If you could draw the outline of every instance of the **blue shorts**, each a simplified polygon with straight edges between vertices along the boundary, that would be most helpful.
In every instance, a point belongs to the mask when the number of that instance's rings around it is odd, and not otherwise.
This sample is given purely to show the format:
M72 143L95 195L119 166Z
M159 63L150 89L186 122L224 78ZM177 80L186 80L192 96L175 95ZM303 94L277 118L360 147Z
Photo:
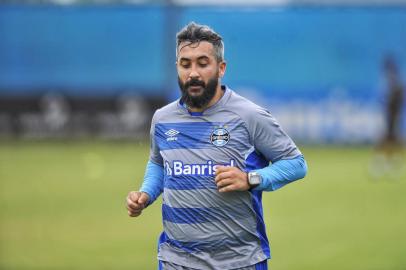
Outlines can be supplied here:
M163 261L159 261L159 266L158 270L196 270L196 269L178 265L173 263ZM261 262L256 264L257 265L241 268L232 270L268 270L267 260L265 260Z

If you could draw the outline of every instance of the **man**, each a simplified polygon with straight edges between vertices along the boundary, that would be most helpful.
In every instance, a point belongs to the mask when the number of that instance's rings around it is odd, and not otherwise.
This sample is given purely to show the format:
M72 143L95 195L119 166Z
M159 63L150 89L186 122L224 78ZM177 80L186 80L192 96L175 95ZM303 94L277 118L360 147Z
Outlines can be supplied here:
M206 26L190 23L177 34L177 65L178 80L182 95L180 99L156 111L151 124L151 150L142 187L139 192L131 191L127 198L127 207L129 215L133 217L140 215L143 209L155 201L161 193L163 201L162 210L164 231L159 240L158 256L160 269L237 269L242 270L267 269L267 260L271 256L263 218L261 201L262 191L276 190L288 183L305 176L307 169L303 156L291 139L287 136L269 112L240 96L227 87L220 84L225 72L224 49L222 37Z
M385 73L387 80L388 87L388 91L386 97L386 118L386 131L385 136L382 143L386 147L389 152L395 151L401 147L401 118L403 106L404 95L403 86L399 74L398 68L394 58L388 55L385 59L384 64Z
M384 70L387 83L387 91L384 98L385 110L384 112L385 128L382 139L380 140L375 148L375 152L370 167L370 171L373 177L377 178L382 176L397 179L399 179L402 173L404 161L403 145L401 129L402 115L404 100L404 87L400 77L398 65L392 55L387 55L384 60L383 65Z

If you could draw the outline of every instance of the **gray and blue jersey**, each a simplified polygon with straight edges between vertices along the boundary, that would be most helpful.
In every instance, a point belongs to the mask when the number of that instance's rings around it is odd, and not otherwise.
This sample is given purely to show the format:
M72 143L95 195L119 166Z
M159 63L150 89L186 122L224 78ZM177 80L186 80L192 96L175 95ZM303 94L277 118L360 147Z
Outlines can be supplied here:
M261 199L262 191L250 190L252 191L219 193L214 180L215 171L218 165L235 166L244 171L260 169L280 160L287 160L300 156L301 152L268 111L240 96L228 88L223 87L224 95L217 103L201 113L190 113L178 100L158 110L154 115L151 126L151 148L150 161L164 168L162 203L163 226L164 230L159 241L158 259L197 269L235 269L250 266L270 258L270 251L264 223Z

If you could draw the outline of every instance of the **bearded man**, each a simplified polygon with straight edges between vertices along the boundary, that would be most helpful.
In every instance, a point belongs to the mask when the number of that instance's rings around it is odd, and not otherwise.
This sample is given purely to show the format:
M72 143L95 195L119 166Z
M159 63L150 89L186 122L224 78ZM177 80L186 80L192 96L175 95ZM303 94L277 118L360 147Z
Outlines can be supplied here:
M139 216L144 208L151 204L162 194L162 203L163 231L158 242L158 269L181 269L185 270L200 269L234 269L243 270L268 269L267 262L270 257L270 250L265 227L261 200L263 191L274 191L291 182L304 177L307 171L307 165L301 152L268 111L240 96L220 82L226 71L223 40L220 35L207 26L190 23L177 34L177 59L176 64L181 95L180 99L156 111L151 124L151 149L143 183L139 191L132 191L128 194L126 202L129 216L134 217Z

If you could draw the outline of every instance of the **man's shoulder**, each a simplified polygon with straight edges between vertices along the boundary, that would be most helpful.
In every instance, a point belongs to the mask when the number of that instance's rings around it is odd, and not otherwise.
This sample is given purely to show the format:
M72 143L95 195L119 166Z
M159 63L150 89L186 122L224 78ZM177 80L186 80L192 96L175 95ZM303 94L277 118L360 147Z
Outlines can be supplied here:
M162 114L175 111L178 110L179 100L179 99L176 100L156 110L155 114Z
M255 108L261 107L255 103L247 98L242 96L238 94L234 91L232 91L230 97L230 101L229 103L230 105L239 106L243 105L249 109L257 109Z
M179 100L176 100L156 110L153 117L153 122L157 123L157 122L161 121L166 118L170 116L174 116L177 111L179 110L178 106Z
M241 118L246 119L250 119L254 117L260 113L269 113L266 109L257 104L250 100L240 95L233 91L232 92L229 100L227 103L227 109L239 115Z

